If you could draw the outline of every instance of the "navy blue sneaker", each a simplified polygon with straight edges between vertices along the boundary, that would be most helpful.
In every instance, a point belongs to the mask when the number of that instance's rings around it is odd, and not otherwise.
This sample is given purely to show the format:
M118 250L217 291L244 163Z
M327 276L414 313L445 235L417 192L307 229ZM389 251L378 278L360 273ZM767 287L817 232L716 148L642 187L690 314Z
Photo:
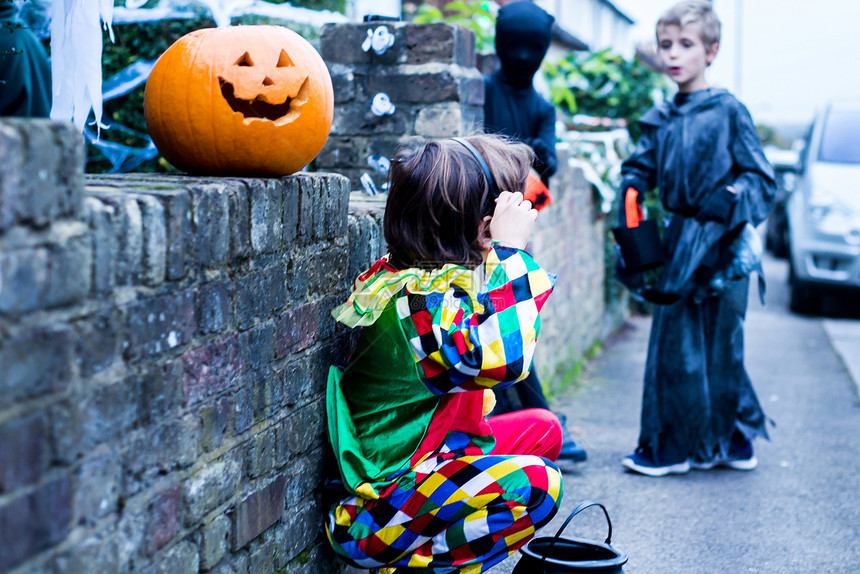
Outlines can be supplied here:
M562 447L558 458L575 462L582 462L587 460L587 454L585 450L577 445L571 435L567 427L565 415L557 415L561 423L562 435Z
M629 470L652 477L659 477L671 474L685 474L690 470L691 466L688 460L673 464L666 465L657 463L651 453L642 448L638 448L633 454L626 457L622 460L622 465Z
M736 432L731 441L726 459L720 462L720 466L724 466L736 470L754 470L757 466L757 460L754 454L752 444L750 440Z
M693 461L692 468L699 470L708 470L717 467L729 468L736 470L754 470L757 466L757 460L754 454L752 444L748 439L737 431L732 437L730 442L727 456L723 457L719 454L713 459L709 461Z

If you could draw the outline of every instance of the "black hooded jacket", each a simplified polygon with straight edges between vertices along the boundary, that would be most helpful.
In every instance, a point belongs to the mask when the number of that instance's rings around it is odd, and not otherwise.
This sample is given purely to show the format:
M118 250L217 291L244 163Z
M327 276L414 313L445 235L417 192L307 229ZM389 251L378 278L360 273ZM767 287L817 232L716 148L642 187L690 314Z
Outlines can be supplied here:
M537 155L535 166L545 184L558 168L555 150L555 108L535 91L532 81L549 47L554 18L532 2L522 1L506 5L500 9L496 26L496 49L501 65L500 70L485 77L485 131L507 135L530 145Z

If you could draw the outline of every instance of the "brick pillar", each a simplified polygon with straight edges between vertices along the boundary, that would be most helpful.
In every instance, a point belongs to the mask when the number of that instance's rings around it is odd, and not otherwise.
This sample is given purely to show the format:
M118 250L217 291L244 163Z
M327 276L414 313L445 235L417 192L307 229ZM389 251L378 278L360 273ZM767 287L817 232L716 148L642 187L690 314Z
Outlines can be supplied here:
M322 28L321 51L332 75L335 99L334 121L328 142L316 160L318 169L338 172L348 176L354 190L361 187L359 179L364 172L370 174L378 187L385 182L387 176L369 166L368 158L375 155L390 158L398 145L415 137L440 138L467 134L478 129L483 120L484 87L483 78L475 66L475 42L473 33L467 29L443 23L431 24L415 24L399 22L376 22L356 24L332 24ZM361 49L369 33L385 25L395 42L382 54ZM376 116L371 109L373 98L380 93L386 93L395 108L393 114Z

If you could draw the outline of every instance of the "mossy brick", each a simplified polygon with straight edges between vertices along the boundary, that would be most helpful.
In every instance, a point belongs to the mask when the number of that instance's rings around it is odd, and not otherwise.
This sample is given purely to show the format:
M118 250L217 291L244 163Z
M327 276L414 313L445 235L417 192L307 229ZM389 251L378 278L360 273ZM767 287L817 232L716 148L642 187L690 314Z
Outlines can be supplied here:
M187 468L195 461L199 450L200 431L199 422L194 416L189 414L179 419L169 420L161 424L144 428L130 440L124 454L123 466L125 474L123 480L124 497L138 492L156 477L167 473L175 469Z
M242 385L238 389L234 397L233 420L233 432L238 436L250 429L254 421L254 390L246 385Z
M308 374L307 357L300 355L289 363L275 375L283 380L284 396L283 404L288 405L294 405L298 403L303 394L303 392L308 385Z
M0 314L19 315L38 309L48 288L49 278L49 251L44 248L24 248L0 252L0 310Z
M115 205L106 204L96 197L89 196L84 199L86 220L92 231L92 248L93 252L92 281L91 285L95 293L104 294L113 291L116 285L116 272L119 249L119 242L115 230L117 215L117 210Z
M209 334L223 331L232 322L232 283L228 280L201 284L195 294L195 305L197 325L200 333Z
M406 45L407 55L406 63L416 65L433 62L454 64L467 67L475 66L475 37L473 32L460 26L453 26L446 23L433 23L421 25L407 25L404 29L404 40Z
M428 138L435 138L465 135L472 131L472 126L465 125L461 105L454 103L444 103L424 107L418 114L415 124L415 130L417 134Z
M140 425L151 425L156 424L178 412L184 403L184 394L182 384L182 378L184 367L181 360L177 359L149 366L132 377L129 383L137 387L140 399L139 410Z
M236 504L232 517L232 525L233 535L232 546L235 551L244 547L271 526L281 519L284 507L285 480L283 476L279 476L264 487L254 492Z
M223 185L205 184L191 187L192 201L192 227L194 238L196 263L205 268L215 267L228 261L230 254L231 225L230 220L230 203L229 196Z
M56 556L53 561L53 572L67 574L86 574L116 572L122 571L119 561L118 542L107 533L98 533L78 543Z
M204 453L217 449L221 446L227 427L229 419L229 412L231 404L229 400L225 398L215 401L200 409L200 447Z
M124 335L123 354L126 359L132 362L145 358L158 357L191 341L195 330L194 318L193 291L185 291L174 294L142 300L132 304L127 308Z
M310 269L308 280L310 292L315 295L324 295L333 291L342 291L351 279L347 279L346 275L348 268L348 252L340 248L331 248L314 254L314 264Z
M204 570L209 570L216 566L224 557L228 550L231 531L231 520L225 515L219 515L209 521L204 523L200 530L200 567Z
M22 190L21 197L23 210L21 214L24 220L37 227L43 227L57 218L59 214L61 189L58 180L61 156L60 148L55 144L51 121L36 120L25 127L18 123L24 146L24 162L22 168L25 175L21 182Z
M254 271L236 279L234 283L234 300L237 326L244 331L258 321L265 321L277 311L284 307L286 300L286 271L283 265L279 264L260 270Z
M294 459L294 463L289 467L286 495L288 516L297 507L301 506L302 502L311 499L315 499L319 493L324 480L326 455L322 445L318 447L299 459Z
M242 482L241 464L232 458L220 458L198 469L183 482L183 505L184 525L188 527L196 525L208 514L229 500L240 489Z
M320 52L324 60L331 63L386 65L393 65L400 61L405 60L405 48L404 37L402 32L403 24L388 22L376 22L364 24L328 24L322 27L320 38ZM372 50L364 51L362 45L368 37L368 31L372 31L383 25L395 38L395 43L382 54L377 54Z
M371 98L376 95L377 91L367 100L335 108L332 122L331 135L335 137L352 136L360 136L370 137L383 134L402 134L412 131L413 116L407 107L398 105L400 102L391 101L397 106L395 113L379 116L372 113L371 108Z
M319 524L323 523L323 516L319 504L310 496L297 500L289 501L292 503L285 513L284 526L276 531L276 539L278 551L277 561L284 567L317 540L320 534Z
M155 286L162 284L166 278L167 266L167 250L168 240L164 206L157 198L147 195L138 195L137 200L141 209L142 221L143 255L141 269L141 280L144 285Z
M0 423L0 495L11 493L17 489L40 480L48 468L50 461L50 449L49 445L50 425L45 411L39 411L17 418Z
M275 322L276 327L275 342L275 358L282 358L291 353L295 353L304 350L317 340L319 326L318 305L312 301L288 310L280 315Z
M248 565L249 563L247 554L231 554L215 567L211 570L211 574L249 574Z
M319 168L329 170L337 170L342 167L347 166L357 166L361 163L360 148L361 144L355 136L347 135L340 136L331 134L322 150L315 161Z
M152 562L140 568L141 574L166 574L189 573L198 572L199 568L199 558L198 551L194 544L189 540L185 540L177 544L167 548L152 559Z
M91 288L93 247L89 229L82 222L58 223L53 225L53 242L48 251L48 283L39 306L47 309L78 303L86 298Z
M3 160L0 164L0 232L19 222L19 213L22 209L18 202L22 202L22 182L25 173L23 169L24 159L24 143L18 129L6 120L0 120L0 156Z
M310 269L314 263L313 258L304 253L300 253L291 258L288 262L285 271L285 276L286 286L290 301L295 304L306 302L309 280Z
M250 572L265 572L267 573L275 571L275 562L277 551L277 546L271 529L249 544L248 551L249 560L248 567Z
M63 475L40 486L34 490L8 499L0 504L0 538L3 542L0 546L0 571L6 572L39 552L60 542L68 535L71 525L71 496L70 481L68 475Z
M117 261L116 278L118 285L134 285L138 282L143 260L143 225L142 216L139 205L132 197L118 197L109 199L114 201L118 209L118 217L115 223L114 231L118 239L119 249Z
M272 253L280 249L282 245L283 235L283 186L279 180L269 179L254 179L245 181L251 201L251 246L254 254Z
M182 355L183 372L182 377L182 386L184 394L185 405L190 406L200 402L211 396L222 392L232 387L245 365L239 335L233 334L220 340L189 351Z
M61 326L17 332L4 338L0 345L0 406L4 407L23 400L59 390L71 376L72 370L73 340L68 329Z
M429 104L448 101L456 101L460 99L459 78L449 69L434 64L423 67L421 71L410 69L397 68L382 70L378 74L368 77L367 88L370 95L382 92L386 93L394 105L409 103Z
M294 247L299 233L299 221L300 195L299 178L293 177L286 177L281 180L283 193L282 212L283 245L285 250L288 251Z
M116 511L118 507L120 488L122 477L122 464L120 459L112 452L85 459L76 469L74 499L74 523L90 526L94 526L99 519Z
M325 431L324 424L324 405L322 400L318 400L295 410L284 421L277 440L282 453L288 453L293 456L297 456L320 447L322 443L322 436Z
M257 371L266 367L273 361L275 354L275 327L273 321L245 332L240 335L240 344L245 364L251 370Z
M181 506L182 494L180 485L174 485L155 494L150 498L146 512L148 519L145 537L145 550L148 555L152 555L174 539L181 529Z
M140 399L138 389L131 379L125 379L118 382L95 387L88 392L76 394L61 402L53 410L52 416L53 428L54 456L63 463L70 463L93 449L98 445L111 442L127 434L138 423Z
M322 197L321 183L318 178L306 175L296 176L299 186L299 221L298 236L300 241L304 244L312 243L315 238L319 237L323 224L320 211L321 195Z
M186 189L158 189L156 190L145 190L162 204L164 213L164 224L166 236L166 255L165 268L167 280L174 281L184 278L188 271L193 255L193 246L191 195Z
M245 476L254 479L266 476L272 471L272 462L275 456L276 432L274 426L250 438L242 447L244 454L244 472Z
M251 214L250 195L246 185L232 185L227 188L229 207L230 229L230 253L231 261L236 262L248 258L251 254Z
M333 239L346 235L346 229L350 189L349 180L342 176L333 176L327 179L328 189L325 205L325 220L327 223L327 231L326 238Z
M341 73L331 73L331 75L335 105L341 105L352 101L356 95L355 84L356 79L354 74L350 71L345 71Z

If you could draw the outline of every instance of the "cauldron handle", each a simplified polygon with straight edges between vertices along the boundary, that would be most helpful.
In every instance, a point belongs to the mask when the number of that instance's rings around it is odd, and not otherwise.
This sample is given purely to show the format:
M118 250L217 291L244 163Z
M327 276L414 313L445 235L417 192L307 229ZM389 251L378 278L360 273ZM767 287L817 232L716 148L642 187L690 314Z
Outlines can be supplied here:
M608 526L608 534L605 543L611 545L612 524L608 512L603 504L595 501L584 500L577 506L564 522L555 535L549 545L541 560L541 572L545 572L545 562L554 545L559 538L566 527L575 516L587 508L594 506L599 506L605 514Z

